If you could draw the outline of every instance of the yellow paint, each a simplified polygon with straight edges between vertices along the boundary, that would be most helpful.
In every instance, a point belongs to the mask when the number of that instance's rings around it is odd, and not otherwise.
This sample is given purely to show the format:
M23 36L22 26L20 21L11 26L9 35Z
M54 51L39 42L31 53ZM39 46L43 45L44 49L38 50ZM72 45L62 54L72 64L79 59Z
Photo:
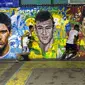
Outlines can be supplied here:
M65 46L66 44L66 39L61 39L57 41L57 44L60 45Z
M35 25L35 19L33 18L28 18L25 22L27 26L31 25Z
M80 43L80 45L85 45L85 44L84 40L81 40Z
M13 76L7 83L6 85L25 85L25 83L28 77L32 71L30 70L34 67L33 66L31 65L29 65L33 67L28 68L30 67L27 67L27 64L24 64L21 69L18 70Z

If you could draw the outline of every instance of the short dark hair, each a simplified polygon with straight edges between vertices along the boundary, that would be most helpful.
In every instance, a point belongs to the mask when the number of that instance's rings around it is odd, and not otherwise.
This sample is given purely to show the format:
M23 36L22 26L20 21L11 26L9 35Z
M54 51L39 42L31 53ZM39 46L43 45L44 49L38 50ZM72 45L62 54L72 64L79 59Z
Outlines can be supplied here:
M52 15L49 11L39 11L35 18L35 21L41 21L39 22L45 21L49 19L51 19L54 25L54 21Z
M79 25L77 23L75 26L74 24L74 29L78 31L79 31Z
M12 28L11 24L11 20L5 13L1 12L0 13L0 23L5 24L7 27L10 33L11 30L11 26Z

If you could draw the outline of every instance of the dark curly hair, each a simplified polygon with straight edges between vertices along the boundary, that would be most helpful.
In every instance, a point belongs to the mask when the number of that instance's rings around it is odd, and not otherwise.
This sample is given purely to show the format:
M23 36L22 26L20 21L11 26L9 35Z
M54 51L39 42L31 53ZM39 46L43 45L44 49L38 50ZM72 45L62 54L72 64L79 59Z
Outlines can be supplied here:
M1 12L0 13L0 23L5 24L7 27L10 33L12 27L11 24L11 20L5 13Z

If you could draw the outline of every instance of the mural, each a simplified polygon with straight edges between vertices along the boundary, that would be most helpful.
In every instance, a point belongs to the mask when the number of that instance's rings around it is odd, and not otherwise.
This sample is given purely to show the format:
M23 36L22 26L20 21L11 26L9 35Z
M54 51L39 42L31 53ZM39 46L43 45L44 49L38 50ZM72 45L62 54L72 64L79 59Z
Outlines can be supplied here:
M0 12L4 12L5 13L11 18L12 28L12 34L10 38L9 37L9 42L13 52L16 54L27 52L28 54L28 58L31 59L43 59L41 58L50 59L60 59L62 55L65 51L66 42L68 38L69 31L72 29L73 29L74 25L78 24L81 28L81 30L79 32L79 38L77 43L79 51L78 54L79 56L83 56L85 55L84 50L85 52L85 44L84 33L85 31L83 25L82 19L84 15L82 15L83 9L84 11L84 6L77 6L79 7L73 6L52 6L54 7L48 6L38 6L34 7L26 7L10 8L0 8ZM54 29L56 30L53 30L53 37L54 41L51 45L51 48L49 48L49 45L47 50L43 50L43 48L39 46L41 41L40 39L38 31L37 33L35 27L37 23L36 21L35 23L35 17L38 12L43 10L49 10L50 14L51 13L55 23L54 24ZM30 26L33 26L33 29L30 29ZM23 43L23 47L22 45ZM23 50L24 49L26 50ZM20 57L19 58L20 60Z

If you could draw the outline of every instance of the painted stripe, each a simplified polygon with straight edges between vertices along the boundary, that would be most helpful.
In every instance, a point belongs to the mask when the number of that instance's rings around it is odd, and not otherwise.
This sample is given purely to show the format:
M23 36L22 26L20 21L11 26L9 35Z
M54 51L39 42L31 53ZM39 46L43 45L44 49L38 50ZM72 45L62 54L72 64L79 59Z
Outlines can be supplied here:
M30 64L29 62L29 64L25 63L12 77L6 84L7 85L24 85L27 79L30 74L34 64Z
M25 62L21 67L11 78L6 84L7 85L25 85L27 80L28 80L28 79L32 72L32 69L37 68L85 68L85 62L83 61L27 61L29 62Z

